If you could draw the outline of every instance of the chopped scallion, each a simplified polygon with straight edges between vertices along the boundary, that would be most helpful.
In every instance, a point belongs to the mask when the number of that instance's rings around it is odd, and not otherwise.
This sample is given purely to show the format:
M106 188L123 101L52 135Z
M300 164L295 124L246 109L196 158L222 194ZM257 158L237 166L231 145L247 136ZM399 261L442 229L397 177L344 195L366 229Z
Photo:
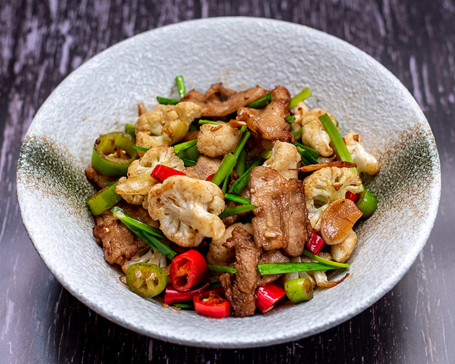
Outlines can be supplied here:
M177 86L180 99L181 98L183 98L186 94L186 90L185 83L184 79L182 75L179 75L175 78Z
M339 268L323 264L317 263L273 263L269 264L262 264L258 265L258 269L261 275L283 274L287 273L300 272L314 271L327 270L339 269Z
M241 203L245 205L249 205L250 204L250 200L247 199L242 197L230 194L225 194L225 198L232 201Z
M175 105L179 103L180 101L181 100L167 98L158 96L156 98L159 103L159 104L168 105Z
M227 154L220 166L218 170L212 180L212 182L219 186L224 180L232 171L234 167L237 160L237 158L234 154L230 153L228 154Z
M345 269L349 268L349 264L345 263L341 263L328 260L316 255L305 249L302 254L311 259L313 259L317 261L326 265Z
M183 151L196 145L197 145L197 139L195 139L190 141L189 141L174 145L174 153L177 154Z
M272 100L272 96L271 93L267 93L266 95L253 102L248 105L247 106L247 107L254 108L263 108L267 106Z
M238 271L236 269L228 266L218 265L207 264L207 266L208 270L221 273L229 273L234 274Z
M218 216L222 219L231 216L240 214L251 211L257 208L257 206L253 205L239 205L241 206L228 207L224 209L224 211Z
M198 121L199 126L200 125L207 124L219 125L223 125L225 123L209 120L202 120L202 119Z
M296 107L299 102L302 102L312 96L312 94L309 88L305 88L305 89L298 93L298 94L291 98L290 104L289 106L291 110Z
M134 149L146 152L150 149L148 148L141 147L139 146L133 145L133 147Z

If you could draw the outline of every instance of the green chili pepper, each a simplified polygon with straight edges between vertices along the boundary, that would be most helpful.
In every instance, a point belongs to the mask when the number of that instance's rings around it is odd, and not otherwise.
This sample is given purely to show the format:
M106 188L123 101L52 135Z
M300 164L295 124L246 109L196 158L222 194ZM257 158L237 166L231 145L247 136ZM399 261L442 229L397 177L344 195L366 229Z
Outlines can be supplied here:
M266 95L253 102L248 105L247 106L247 107L254 108L264 108L272 101L272 97L271 93L267 93Z
M144 298L150 298L156 296L162 292L163 292L167 284L167 275L161 268L155 265L146 263L136 263L129 267L126 273L126 278L128 286L133 292Z
M296 107L299 102L302 102L312 96L312 94L309 88L306 88L293 97L291 99L289 107L291 110Z
M115 193L115 189L118 182L114 182L111 186L106 187L98 192L94 195L88 200L88 205L93 215L100 215L105 211L111 208L123 198L119 194Z
M313 286L309 278L299 278L286 281L284 285L286 295L292 302L297 303L310 300L313 298Z
M123 176L127 174L128 167L137 157L137 152L133 147L134 143L134 139L128 134L120 132L112 132L101 136L95 141L91 161L93 168L103 175L117 177Z
M136 129L134 124L127 123L126 125L125 123L125 133L126 133L133 137L134 139L135 137L135 129Z

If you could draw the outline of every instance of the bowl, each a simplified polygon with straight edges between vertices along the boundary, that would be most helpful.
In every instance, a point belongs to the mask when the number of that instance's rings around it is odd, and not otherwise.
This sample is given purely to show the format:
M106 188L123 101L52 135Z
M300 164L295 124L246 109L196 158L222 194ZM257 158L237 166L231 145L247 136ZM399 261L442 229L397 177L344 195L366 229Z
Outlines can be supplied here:
M137 35L109 48L91 59L69 75L53 92L38 111L26 135L19 158L17 176L17 192L24 224L37 251L56 278L69 292L97 313L122 326L151 337L181 344L204 347L239 348L263 346L295 340L321 332L347 320L376 302L400 280L413 263L427 240L435 219L440 195L440 164L433 135L422 111L404 86L387 70L367 54L339 39L308 27L280 21L240 17L196 20L163 27ZM358 244L350 260L350 277L333 289L319 290L309 302L245 318L210 319L191 312L165 308L156 301L143 299L129 291L119 280L119 272L104 261L102 251L92 236L93 219L85 202L95 190L85 178L84 170L90 163L92 144L99 134L122 129L125 123L134 123L137 117L137 103L143 101L149 108L156 104L156 96L177 96L174 76L184 74L188 89L206 90L212 83L223 81L229 88L242 89L259 84L267 89L279 84L287 86L292 95L309 86L313 94L307 104L324 108L335 115L341 126L341 132L356 131L362 135L364 146L381 161L381 172L367 183L379 201L377 213L357 227Z

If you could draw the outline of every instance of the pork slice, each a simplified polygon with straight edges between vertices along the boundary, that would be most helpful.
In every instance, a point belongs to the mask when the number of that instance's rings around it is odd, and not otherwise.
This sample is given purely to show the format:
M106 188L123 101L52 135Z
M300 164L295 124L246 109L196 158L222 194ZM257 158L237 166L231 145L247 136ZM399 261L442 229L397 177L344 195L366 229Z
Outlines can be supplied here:
M280 175L276 170L266 167L258 166L253 168L250 179L250 185L251 203L259 207L253 211L255 215L252 221L255 243L257 247L268 251L282 249L285 254L292 257L299 256L302 254L305 244L311 232L311 227L308 218L305 204L304 187L301 181L294 179L288 180Z
M257 266L260 254L260 250L255 247L253 236L244 229L240 227L236 227L232 233L232 237L226 241L226 246L235 248L235 260L234 267L238 270L234 278L228 273L221 275L220 280L225 292L227 298L233 308L235 316L242 317L254 315L256 307L255 300L255 293L258 277Z
M241 119L247 122L248 127L252 130L252 132L263 139L274 141L279 140L285 142L294 142L294 137L288 124L285 119L289 114L290 93L284 86L278 86L271 92L273 98L271 103L265 108L263 112L256 115L250 113L246 110L242 110L245 114L241 115Z
M105 176L96 171L93 167L94 166L89 166L85 171L86 176L88 179L99 187L102 188L106 187L108 182L113 182L117 179L114 177Z
M267 264L284 263L288 263L290 260L290 258L286 256L279 250L272 251L268 251L261 255L260 259L258 264ZM262 286L266 284L274 281L278 279L283 275L279 274L276 274L274 275L270 275L260 276L257 282L257 286Z
M266 94L266 91L259 86L238 92L232 90L224 87L222 83L212 84L205 94L203 94L195 90L191 90L181 101L189 101L197 104L202 108L202 117L223 117L237 111L238 108L245 106L254 101L262 97Z
M102 214L95 217L96 224L93 229L93 234L97 242L103 246L105 260L109 263L122 265L140 250L146 248L147 244L145 243L135 235L119 220L114 217L109 209ZM121 204L121 207L132 217L157 228L158 223L150 218L146 210L139 206L133 205Z
M202 180L206 180L208 176L217 172L221 163L221 160L214 158L212 158L202 155L198 159L196 165L191 167L186 167L183 172L189 177L198 179Z

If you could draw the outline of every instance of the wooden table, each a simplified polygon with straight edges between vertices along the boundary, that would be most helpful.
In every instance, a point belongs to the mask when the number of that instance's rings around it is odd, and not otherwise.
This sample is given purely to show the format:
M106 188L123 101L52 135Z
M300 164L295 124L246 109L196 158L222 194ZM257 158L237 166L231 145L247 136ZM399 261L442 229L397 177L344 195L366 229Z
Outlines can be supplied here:
M454 234L452 230L455 220L455 164L454 160L455 122L455 0L418 1L398 0L239 1L131 1L123 5L118 1L70 2L56 1L3 0L0 6L0 203L0 256L1 262L0 299L0 363L94 363L103 362L118 363L151 361L212 363L225 362L273 362L440 363L455 363L454 290L451 282L455 274ZM75 299L57 282L36 253L22 225L16 197L16 163L22 139L37 109L64 77L89 58L120 40L149 29L194 18L237 15L269 17L307 25L344 39L370 54L395 74L413 94L427 116L437 140L442 164L443 189L439 213L430 239L412 268L395 288L374 305L349 321L321 334L295 342L264 348L245 350L214 350L185 347L150 339L125 329L99 316Z

